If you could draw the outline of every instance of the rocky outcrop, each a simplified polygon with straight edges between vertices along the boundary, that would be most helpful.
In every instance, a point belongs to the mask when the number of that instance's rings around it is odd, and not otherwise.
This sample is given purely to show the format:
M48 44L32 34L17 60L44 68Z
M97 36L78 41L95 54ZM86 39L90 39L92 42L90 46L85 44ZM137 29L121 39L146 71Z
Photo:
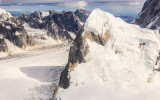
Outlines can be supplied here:
M67 30L67 31L75 33L75 34L78 33L78 32L82 27L78 21L78 17L76 16L75 15L73 12L67 12L63 11L62 13L58 14L57 13L52 16L52 18L57 25L61 28Z
M158 0L147 0L144 5L141 11L137 17L133 22L133 23L138 25L144 28L148 28L156 30L156 29L160 30L160 1Z
M69 34L65 29L64 27L57 26L59 25L55 23L55 20L53 20L54 12L55 11L50 11L48 16L44 16L41 11L40 13L36 12L33 13L29 16L28 16L24 14L22 14L19 18L23 23L27 23L31 28L40 29L48 30L47 31L48 36L50 36L54 38L52 39L66 41L71 41L73 40L71 36Z
M97 35L93 32L88 31L83 28L77 35L75 40L74 40L73 44L70 48L69 56L68 61L68 62L65 68L62 72L60 78L59 86L55 89L54 95L53 98L55 97L57 92L59 88L62 88L67 89L70 85L70 72L74 71L74 69L77 65L81 63L85 63L86 62L85 58L89 52L89 48L90 48L87 42L87 40L90 40L91 42L95 42L103 46L105 46L108 41L110 37L110 35L109 31L106 31L106 33L102 35L103 34L97 34Z
M89 47L86 42L86 39L83 38L82 35L83 30L81 30L77 35L77 36L73 43L73 46L70 47L69 57L68 59L68 63L65 68L61 74L59 85L61 87L65 89L69 87L70 81L69 72L73 71L77 64L84 62L85 62L85 57L89 51Z
M1 48L2 48L4 49L0 51L5 51L3 52L7 51L7 45L4 40L7 39L12 43L17 46L24 49L29 45L33 45L34 44L32 39L30 38L32 37L29 37L22 24L24 23L20 22L22 21L16 18L18 17L10 16L12 15L4 10L0 9L0 35L4 38L1 38Z
M0 52L7 52L8 50L7 44L6 44L5 40L1 34L0 36Z
M68 63L65 68L63 72L61 74L59 85L61 87L65 89L69 87L69 83L70 77L67 76L69 76L69 72L73 71L76 66L81 63L85 63L85 58L89 51L89 46L86 41L87 41L87 39L93 42L95 42L103 46L105 46L108 41L110 37L109 31L106 31L105 35L100 35L102 34L96 35L95 34L95 33L87 31L83 29L83 30L80 31L73 43L73 46L70 47L70 49Z
M55 90L53 98L54 97L55 97L57 92L59 88L62 88L67 89L70 85L70 72L74 71L75 67L79 64L84 63L86 62L85 58L89 52L89 48L90 48L88 43L87 42L88 40L92 42L95 42L100 45L105 46L108 41L110 38L110 34L108 30L106 28L105 31L101 31L104 33L99 33L99 34L92 31L86 30L87 24L89 22L86 22L83 28L81 29L83 30L80 30L75 39L72 46L71 45L69 55L68 62L65 68L62 72L60 78L59 85ZM106 27L106 24L102 23L102 26L105 27ZM93 13L94 16L94 12L96 12L95 10ZM91 19L93 18L88 18L90 19L88 21Z
M25 49L27 46L27 45L31 45L33 44L31 39L30 38L27 34L23 26L20 24L19 25L15 23L11 22L1 22L0 25L0 33L3 37L7 39L15 45L21 48Z
M78 19L79 18L81 22L85 22L87 19L90 13L90 12L84 9L84 8L81 8L77 9L74 13L77 17L78 15Z

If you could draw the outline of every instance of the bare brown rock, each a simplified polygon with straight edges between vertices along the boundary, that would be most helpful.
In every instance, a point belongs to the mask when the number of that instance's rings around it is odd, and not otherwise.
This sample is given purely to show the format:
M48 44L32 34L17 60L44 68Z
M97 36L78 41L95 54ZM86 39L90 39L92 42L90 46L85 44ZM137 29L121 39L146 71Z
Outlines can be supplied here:
M97 35L92 32L87 31L83 29L77 34L77 36L73 43L73 46L70 47L69 58L68 57L68 62L65 68L62 72L60 78L60 80L58 88L60 87L61 88L67 89L70 85L70 72L74 71L74 70L78 64L82 63L86 63L85 58L89 52L89 48L90 48L87 42L87 38L88 39L92 42L95 42L99 44L100 45L105 46L108 41L110 37L109 31L107 30L105 34L101 34ZM58 94L56 92L58 91L56 87L56 89L54 93L53 99L54 99L56 95L54 94Z

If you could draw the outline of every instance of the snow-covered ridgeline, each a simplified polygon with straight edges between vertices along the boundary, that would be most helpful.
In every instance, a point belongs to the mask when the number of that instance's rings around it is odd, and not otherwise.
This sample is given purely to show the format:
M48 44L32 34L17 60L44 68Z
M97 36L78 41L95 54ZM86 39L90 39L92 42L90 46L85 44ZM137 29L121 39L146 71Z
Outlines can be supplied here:
M160 89L159 83L160 81L159 72L153 71L156 66L157 68L156 62L159 55L160 49L160 42L158 34L157 36L158 31L154 31L147 29L143 29L135 25L128 24L118 18L112 17L114 16L99 9L95 9L90 15L85 24L83 35L82 38L86 33L86 31L92 32L96 35L103 34L108 30L110 35L109 40L105 46L100 45L95 42L91 42L89 38L86 40L89 47L89 52L85 58L86 62L77 65L73 71L69 73L70 77L71 77L70 81L70 85L68 89L64 89L60 88L57 93L57 99L60 100L107 100L105 99L114 100L136 100L134 99L143 100L159 100L159 93L157 92L157 88ZM74 52L73 50L69 52ZM80 44L82 43L77 43Z

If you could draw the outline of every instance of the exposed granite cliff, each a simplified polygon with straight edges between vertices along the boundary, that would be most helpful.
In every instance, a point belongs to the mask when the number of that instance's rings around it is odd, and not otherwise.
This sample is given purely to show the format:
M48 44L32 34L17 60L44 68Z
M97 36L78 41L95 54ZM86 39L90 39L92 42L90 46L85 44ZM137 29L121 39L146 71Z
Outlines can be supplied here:
M0 36L0 52L7 52L8 50L8 48L6 44L5 40L1 34Z

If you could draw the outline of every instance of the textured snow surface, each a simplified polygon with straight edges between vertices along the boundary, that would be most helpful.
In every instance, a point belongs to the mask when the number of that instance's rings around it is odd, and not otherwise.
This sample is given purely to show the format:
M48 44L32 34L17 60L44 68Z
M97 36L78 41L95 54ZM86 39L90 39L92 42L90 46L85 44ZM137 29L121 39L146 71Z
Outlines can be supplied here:
M94 32L96 34L102 34L106 32L106 30L111 28L113 26L111 25L115 23L119 24L117 22L121 21L123 19L117 18L116 18L112 15L109 13L103 11L99 9L96 9L93 11L92 12L88 18L85 24L85 29L89 31Z
M20 56L5 60L1 60L0 63L0 100L49 100L52 98L54 89L55 87L58 83L61 71L63 70L65 64L67 63L68 53L69 46L65 46L63 47L59 47L47 49L39 51L35 51L27 53L28 54L24 56Z
M41 16L44 17L49 16L49 12L43 11L41 11Z
M86 58L86 63L79 64L74 71L70 73L71 77L71 86L67 89L59 89L57 97L58 100L159 100L160 76L159 72L153 71L153 67L157 67L155 65L160 49L160 45L159 36L157 31L152 31L148 29L142 29L135 25L128 24L121 20L116 18L109 14L98 9L97 9L92 12L87 21L85 25L85 29L92 32L100 34L104 32L103 29L108 29L110 33L110 38L108 42L104 47L94 42L87 40L90 48L89 53ZM104 28L104 24L106 24L106 28Z
M0 8L0 13L1 17L0 21L4 21L5 20L8 18L12 17L12 15L8 12L5 10Z
M23 34L21 33L17 31L16 31L15 35L18 35L16 36Z
M33 37L34 36L38 36L42 35L47 34L47 31L45 30L32 28L26 23L22 25L24 26L24 27L28 34L28 35Z

